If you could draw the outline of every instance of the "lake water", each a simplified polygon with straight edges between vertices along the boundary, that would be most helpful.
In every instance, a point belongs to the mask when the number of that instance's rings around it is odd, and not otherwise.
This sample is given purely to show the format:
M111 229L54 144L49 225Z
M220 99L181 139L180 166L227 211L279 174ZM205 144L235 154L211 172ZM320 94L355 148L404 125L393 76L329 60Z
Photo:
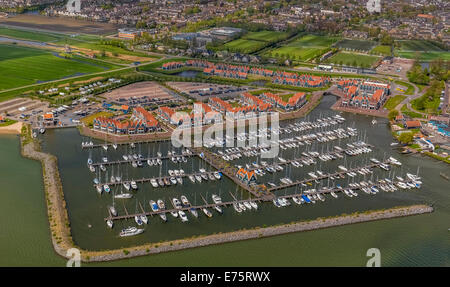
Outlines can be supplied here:
M362 193L356 198L348 199L341 195L338 200L328 196L326 201L312 205L277 209L270 203L260 204L258 211L236 214L232 208L227 208L222 216L215 213L211 220L200 214L198 221L189 216L190 220L187 224L168 216L169 222L163 224L159 218L149 218L150 222L143 234L134 238L118 238L117 234L122 226L135 225L133 221L118 223L112 231L106 227L102 217L107 216L107 205L112 204L111 194L99 196L92 186L93 175L86 167L87 152L80 149L81 138L75 129L50 130L46 132L43 149L57 155L70 217L74 242L84 248L94 250L132 246L137 244L185 237L197 234L207 234L280 223L365 210L417 203L433 203L436 211L432 214L292 234L193 249L93 265L120 266L203 266L251 265L266 266L364 266L367 259L365 254L368 248L380 248L383 266L449 266L449 239L447 230L450 217L448 182L439 176L439 171L449 167L445 164L417 156L400 156L390 149L391 137L386 123L379 119L376 125L371 124L372 117L343 114L347 121L346 125L353 125L360 130L370 129L368 142L378 147L370 156L383 157L385 153L392 154L403 162L403 174L408 171L415 172L419 165L424 184L420 191L398 191L394 193L381 192L373 197ZM0 225L7 227L0 237L2 247L0 265L52 265L63 266L65 261L54 253L50 241L39 163L20 157L18 139L13 136L1 136L0 141L0 169L3 178ZM169 198L185 194L192 201L201 202L201 195L209 200L212 193L220 193L225 200L231 199L230 191L238 197L249 196L244 192L237 191L229 179L224 178L219 182L192 185L187 178L183 186L155 189L148 184L140 187L135 196L148 211L148 200L162 198L168 203ZM137 178L143 175L159 174L159 168L135 168L122 166L122 177ZM310 119L326 114L332 114L328 108L334 101L334 97L325 97L317 109L309 115ZM116 200L115 205L121 214L124 204L130 213L136 211L136 199L123 202ZM200 167L200 160L189 161L182 167L187 173ZM289 173L292 178L304 178L309 170L293 169ZM150 153L166 152L169 147L167 143L160 146L150 146ZM178 168L170 162L163 165L162 174L167 174L167 168ZM141 146L141 152L145 157L148 152L148 146ZM92 155L97 161L101 157L100 150ZM294 156L283 150L284 159ZM107 156L111 159L120 155L109 152ZM356 160L362 163L367 159L348 159L346 163ZM328 164L322 164L320 170L327 171ZM284 171L276 177L284 177ZM316 149L320 152L322 147L318 145ZM380 177L382 172L376 172Z

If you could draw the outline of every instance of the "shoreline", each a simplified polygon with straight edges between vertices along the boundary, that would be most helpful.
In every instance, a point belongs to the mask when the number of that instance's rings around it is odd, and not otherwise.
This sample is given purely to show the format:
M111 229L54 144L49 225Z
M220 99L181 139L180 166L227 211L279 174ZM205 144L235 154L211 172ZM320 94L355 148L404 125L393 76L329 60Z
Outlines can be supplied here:
M21 122L16 122L16 123L6 126L0 127L0 135L7 134L21 134L22 129L23 125L23 123Z
M41 152L39 143L31 138L31 131L28 125L24 125L21 136L21 150L24 157L40 161L42 166L43 172L44 189L46 201L49 226L53 248L57 254L68 259L66 251L74 247L80 250L82 261L86 263L91 262L103 262L130 258L134 257L213 245L260 238L333 227L365 222L423 214L433 212L433 207L424 204L390 208L381 210L370 210L362 212L358 212L348 215L344 214L325 218L319 218L307 221L303 221L266 227L258 227L229 232L206 235L201 235L159 243L150 243L137 246L98 251L85 250L77 246L73 241L71 233L69 218L57 164L57 157Z

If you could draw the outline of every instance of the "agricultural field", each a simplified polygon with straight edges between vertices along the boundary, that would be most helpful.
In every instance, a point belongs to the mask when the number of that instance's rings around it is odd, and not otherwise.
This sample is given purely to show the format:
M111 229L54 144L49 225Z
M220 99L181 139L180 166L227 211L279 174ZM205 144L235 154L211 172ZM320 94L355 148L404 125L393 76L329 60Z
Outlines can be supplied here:
M337 41L337 38L333 37L310 35L306 35L284 46L270 51L265 54L269 56L277 58L285 58L293 60L308 61L312 59L321 55L327 51L333 43Z
M374 54L382 56L391 56L391 46L385 45L378 45L369 52L372 54Z
M53 54L49 51L24 47L9 45L0 45L0 90L13 88L62 78L72 76L98 72L102 72L106 69L91 62L83 62L82 59L66 59Z
M224 48L229 51L232 52L236 52L248 54L259 50L263 48L268 44L267 42L251 40L242 39L238 39L224 44Z
M25 30L15 29L4 27L0 27L0 36L12 38L17 39L34 41L45 42L53 42L57 41L64 36L61 35L52 34L48 33L44 33L33 31L29 31Z
M362 51L367 52L371 50L376 44L376 43L372 41L360 40L356 40L344 39L335 44L335 47L346 50L358 51Z
M432 43L427 41L413 40L405 40L403 41L397 41L396 44L397 48L395 50L395 55L404 58L413 59L417 58L422 61L431 61L437 59L450 60L450 51L446 51L437 46Z
M331 63L356 67L364 67L369 68L381 57L359 54L343 52L338 52L338 53L334 55L330 58L325 61L327 63Z
M268 31L260 31L258 32L250 32L244 35L242 38L243 39L258 41L269 42L277 42L286 39L289 35L290 34L284 32Z

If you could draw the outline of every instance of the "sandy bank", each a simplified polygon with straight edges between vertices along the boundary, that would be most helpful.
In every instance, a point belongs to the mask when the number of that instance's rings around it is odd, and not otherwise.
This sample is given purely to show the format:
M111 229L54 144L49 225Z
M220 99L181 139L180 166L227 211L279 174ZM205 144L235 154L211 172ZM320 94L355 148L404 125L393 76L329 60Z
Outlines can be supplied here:
M0 134L20 134L23 124L22 122L18 122L11 125L3 127L0 127Z

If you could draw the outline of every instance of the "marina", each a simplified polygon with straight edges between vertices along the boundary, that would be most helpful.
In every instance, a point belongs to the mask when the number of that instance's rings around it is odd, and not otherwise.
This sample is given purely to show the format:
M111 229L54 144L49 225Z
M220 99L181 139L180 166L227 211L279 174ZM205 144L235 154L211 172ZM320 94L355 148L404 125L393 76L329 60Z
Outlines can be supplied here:
M219 151L225 154L228 147L223 145L188 149L197 156L186 157L186 162L162 160L162 164L149 166L144 160L141 167L135 168L128 164L105 165L106 171L101 172L99 184L107 184L112 191L99 193L91 181L98 176L87 167L86 161L90 156L93 163L102 162L102 157L107 156L109 161L121 160L124 154L141 154L146 158L167 156L169 152L182 156L183 149L172 147L168 141L146 144L134 143L135 147L130 152L130 144L117 145L117 148L79 148L83 140L74 129L49 131L42 135L48 139L43 145L43 150L50 150L57 156L67 201L76 214L70 213L74 241L82 247L92 249L115 248L130 244L135 245L191 237L197 234L209 234L303 220L307 220L329 215L354 212L361 210L403 205L406 199L416 203L420 193L412 189L399 189L395 192L385 192L379 186L379 180L387 178L393 179L397 176L406 177L406 173L416 174L416 165L413 170L388 148L377 140L378 134L373 138L366 135L364 122L351 115L342 116L346 121L327 127L318 126L307 130L298 129L301 122L317 122L317 119L332 117L334 113L318 108L307 118L283 122L280 126L280 140L320 133L324 134L330 130L352 131L353 136L321 142L311 139L311 143L289 148L287 139L285 150L280 148L278 156L273 159L265 159L258 155L248 157L244 155L231 161L224 160ZM325 178L320 180L310 178L309 173L329 175L343 171L337 166L342 166L350 170L371 165L370 158L377 158L382 164L391 156L398 159L404 164L398 167L391 165L391 171L376 167L370 168L374 173L363 175L353 170L357 175L353 177L345 174L345 178ZM261 167L265 160L268 166L275 164L282 166L283 170L271 173L264 170L265 175L258 175L256 184L247 184L236 178L237 166L255 168L252 163L257 163ZM358 189L353 189L359 196L350 197L338 189L338 185L350 190L352 184L371 180L379 191L375 196ZM174 198L180 199L183 194L195 209L182 208L188 221L173 217L169 211L175 211L170 202ZM336 146L344 150L352 149L347 144L352 144L365 142L372 152L350 155L340 150L343 159L336 156ZM169 170L184 170L181 184L175 178L176 184L152 186L151 179L170 179ZM153 211L149 201L165 201L167 211L163 220L160 213L151 215ZM302 193L306 195L324 196L325 201L313 198L316 204L302 204L294 203ZM292 160L305 157L302 152L312 156L310 152L314 153L314 164L295 167ZM105 221L112 217L107 209L114 202L118 215L129 217L113 220L113 228L109 228ZM120 230L133 226L145 231L135 236L119 237ZM280 208L273 204L273 199L285 197L290 204ZM137 225L134 215L147 215L149 224ZM122 182L130 184L133 180L139 188L126 190ZM218 195L226 205L216 204L212 199L212 194ZM121 185L112 183L109 178L113 175L120 178ZM303 184L288 186L287 178L293 182L309 180ZM257 203L257 209L252 208L251 213L244 203ZM216 171L222 174L221 180L210 180ZM89 216L71 218L82 210ZM132 195L128 198L113 198L122 193ZM335 155L336 159L325 160L323 155ZM274 183L279 189L268 191L272 186L268 183ZM207 179L201 178L201 170L205 170ZM291 164L281 163L279 158L284 159ZM215 210L216 206L221 208L222 214ZM74 189L75 182L82 189ZM330 188L333 192L325 192L324 188ZM390 135L381 130L381 135ZM101 146L103 141L94 141ZM196 181L195 175L202 181ZM143 183L138 179L147 179ZM201 198L207 199L207 205ZM234 138L238 141L238 133ZM92 227L88 227L86 220Z

